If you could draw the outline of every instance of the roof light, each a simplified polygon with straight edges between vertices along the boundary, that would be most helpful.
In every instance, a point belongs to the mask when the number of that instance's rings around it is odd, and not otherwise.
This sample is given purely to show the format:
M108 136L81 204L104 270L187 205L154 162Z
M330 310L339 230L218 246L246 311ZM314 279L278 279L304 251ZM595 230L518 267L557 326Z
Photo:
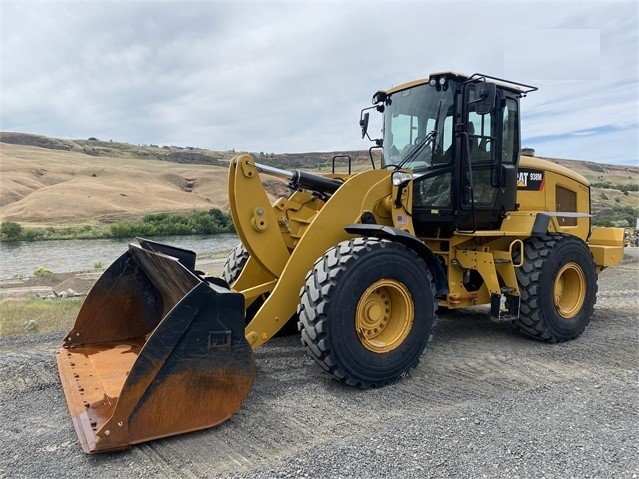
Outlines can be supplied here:
M377 104L385 101L387 97L386 93L382 91L378 91L373 95L372 102L373 104Z

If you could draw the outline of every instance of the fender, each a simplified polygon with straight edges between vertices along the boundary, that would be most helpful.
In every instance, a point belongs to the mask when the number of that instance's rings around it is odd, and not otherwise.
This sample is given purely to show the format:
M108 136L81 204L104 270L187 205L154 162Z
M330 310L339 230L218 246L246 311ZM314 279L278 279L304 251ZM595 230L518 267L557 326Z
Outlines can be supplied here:
M588 213L572 212L552 212L546 211L537 213L531 232L532 236L538 236L547 234L550 221L552 217L582 218L591 218L594 216Z
M400 243L408 247L417 253L425 262L432 274L436 289L436 296L438 297L447 295L449 291L447 278L443 267L435 254L431 251L429 247L416 237L402 230L389 226L374 224L352 224L345 227L345 231L351 234L362 236L371 236L386 239Z

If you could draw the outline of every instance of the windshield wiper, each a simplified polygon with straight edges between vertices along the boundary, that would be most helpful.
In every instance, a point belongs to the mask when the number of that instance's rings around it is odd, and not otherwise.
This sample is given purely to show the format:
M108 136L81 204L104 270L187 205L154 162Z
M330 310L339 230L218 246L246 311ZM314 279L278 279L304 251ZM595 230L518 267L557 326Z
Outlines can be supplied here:
M400 169L407 163L411 160L415 158L428 144L433 141L437 134L435 130L429 132L423 140L419 142L415 149L408 154L400 163L395 166L396 170Z

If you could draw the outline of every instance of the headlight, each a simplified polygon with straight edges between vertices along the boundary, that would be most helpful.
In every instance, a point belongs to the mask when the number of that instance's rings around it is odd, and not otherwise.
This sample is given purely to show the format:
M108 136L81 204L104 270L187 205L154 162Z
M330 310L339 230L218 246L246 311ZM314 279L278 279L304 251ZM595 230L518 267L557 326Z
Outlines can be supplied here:
M414 176L410 173L404 172L397 172L392 175L392 182L394 186L398 186L405 182L410 181L413 177Z

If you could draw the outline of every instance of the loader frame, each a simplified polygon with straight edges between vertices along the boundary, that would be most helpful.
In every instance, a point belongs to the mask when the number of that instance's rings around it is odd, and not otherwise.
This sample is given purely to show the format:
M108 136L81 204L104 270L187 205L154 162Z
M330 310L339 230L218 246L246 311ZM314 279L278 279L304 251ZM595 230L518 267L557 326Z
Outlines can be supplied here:
M523 167L544 172L544 189L522 190L517 198L523 198L518 210L505 213L499 229L436 235L429 237L416 235L412 216L405 214L412 209L413 183L393 181L395 172L383 169L352 174L340 189L328 198L305 191L295 191L288 199L280 198L271 205L259 177L259 168L249 155L232 159L229 177L231 210L238 234L250 255L248 263L231 287L244 295L247 307L258 297L268 293L268 298L246 327L246 338L255 350L272 337L295 315L299 291L308 272L325 251L343 241L358 236L377 237L406 244L423 259L435 281L438 303L443 308L456 309L485 304L490 305L489 317L493 322L511 321L519 315L517 305L504 310L504 303L519 305L520 291L516 270L523 265L524 242L529 238L550 233L569 234L587 243L594 257L597 271L620 262L623 252L618 238L623 230L608 228L594 228L590 238L590 214L577 211L555 211L557 188L571 188L576 198L574 208L581 211L589 205L589 189L585 180L567 169L543 160L522 158Z

